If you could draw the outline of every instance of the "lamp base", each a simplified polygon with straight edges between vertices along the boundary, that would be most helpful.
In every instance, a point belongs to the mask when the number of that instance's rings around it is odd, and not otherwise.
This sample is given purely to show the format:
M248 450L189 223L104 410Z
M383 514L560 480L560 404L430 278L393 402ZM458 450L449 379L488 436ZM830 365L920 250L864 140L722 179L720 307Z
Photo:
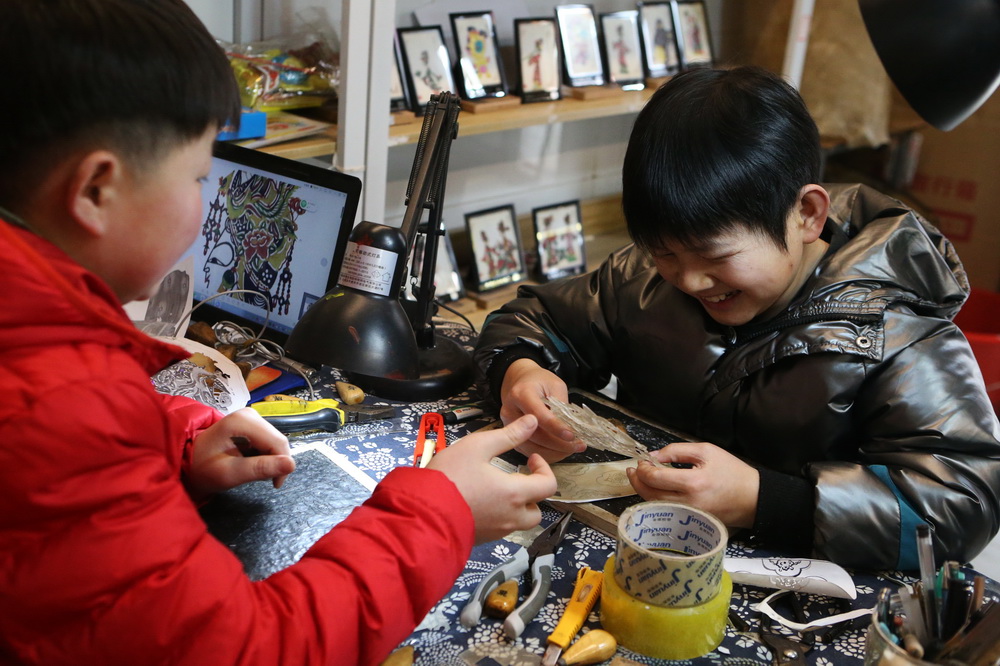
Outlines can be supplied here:
M367 392L386 399L413 402L439 400L455 395L471 385L474 378L474 368L471 354L453 339L434 333L434 347L418 349L419 375L413 379L381 377L349 372L345 373L349 381L356 384Z

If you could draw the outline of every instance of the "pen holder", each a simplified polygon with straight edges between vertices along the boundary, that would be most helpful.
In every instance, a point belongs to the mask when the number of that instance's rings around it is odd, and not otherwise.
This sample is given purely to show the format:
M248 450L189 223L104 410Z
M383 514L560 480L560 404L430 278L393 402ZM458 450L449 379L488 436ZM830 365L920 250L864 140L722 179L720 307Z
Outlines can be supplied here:
M873 609L865 647L864 666L917 666L921 665L930 666L933 662L924 661L907 652L902 645L902 640L892 633L885 620L890 615L889 608L890 601L880 595L878 602Z

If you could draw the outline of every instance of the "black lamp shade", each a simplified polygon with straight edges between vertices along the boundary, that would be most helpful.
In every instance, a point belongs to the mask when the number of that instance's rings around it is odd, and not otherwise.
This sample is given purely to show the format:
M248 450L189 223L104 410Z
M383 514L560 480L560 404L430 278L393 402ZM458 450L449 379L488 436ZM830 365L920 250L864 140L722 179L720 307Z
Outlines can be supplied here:
M293 330L286 344L286 352L290 357L315 366L328 365L349 372L398 379L413 379L419 375L417 343L410 322L398 298L374 295L348 288L336 287L311 306Z
M940 130L950 130L967 118L991 95L1000 82L1000 0L859 0L862 16L872 42L889 76L905 99L922 118Z

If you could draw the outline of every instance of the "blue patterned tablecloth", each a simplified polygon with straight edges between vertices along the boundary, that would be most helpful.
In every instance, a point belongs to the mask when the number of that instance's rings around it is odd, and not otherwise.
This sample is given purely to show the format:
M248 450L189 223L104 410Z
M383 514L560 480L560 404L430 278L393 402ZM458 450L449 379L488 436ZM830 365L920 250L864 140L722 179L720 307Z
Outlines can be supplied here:
M349 426L334 434L292 438L298 468L278 494L267 484L249 484L218 496L202 510L211 530L241 558L250 577L260 579L298 560L305 550L370 494L370 488L395 467L412 465L415 439L421 415L429 411L439 411L480 398L474 388L445 400L399 405L400 418L366 426ZM520 544L528 544L540 528L476 547L453 588L432 610L405 643L414 646L418 666L463 665L462 652L489 643L494 650L523 649L541 655L571 593L578 570L585 565L600 570L615 548L615 540L574 519L556 556L551 590L543 608L515 642L504 637L501 621L487 617L470 630L461 625L458 618L469 596L487 572L508 558ZM699 665L742 666L772 662L771 652L751 634L761 630L762 616L751 607L774 591L736 584L730 609L749 624L749 632L740 633L728 626L721 646L703 657L687 661ZM850 609L873 608L878 590L912 581L898 572L873 573L853 572L859 597L850 602L822 596L795 594L807 621ZM867 617L832 630L830 643L815 639L804 658L809 665L856 664L863 660ZM449 442L495 421L491 414L445 428ZM739 557L770 556L738 541L730 541L726 555ZM642 664L675 663L658 661L619 647L618 655ZM319 392L334 396L336 375L325 370ZM553 522L560 514L553 508L543 504L543 526ZM763 629L802 638L764 618ZM585 624L584 631L600 626L598 607ZM390 404L370 397L365 404ZM522 591L531 582L523 580Z

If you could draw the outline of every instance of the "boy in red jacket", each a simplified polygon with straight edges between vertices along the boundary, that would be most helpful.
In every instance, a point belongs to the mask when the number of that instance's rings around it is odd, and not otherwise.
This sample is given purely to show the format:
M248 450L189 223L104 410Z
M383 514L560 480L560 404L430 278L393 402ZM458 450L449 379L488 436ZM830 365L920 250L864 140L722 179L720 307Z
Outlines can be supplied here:
M213 136L240 109L234 79L223 52L182 0L7 0L0 4L0 52L8 65L2 101L8 128L0 135L0 252L6 259L0 328L0 601L0 663L173 664L262 664L377 663L409 633L460 574L474 542L491 540L539 522L537 502L555 492L555 478L539 456L531 460L532 475L507 475L488 464L491 457L525 441L536 427L532 416L501 430L468 437L435 457L428 470L398 469L387 476L367 503L315 544L298 563L258 583L250 583L232 552L209 535L192 498L253 480L273 479L277 486L294 468L286 439L249 409L225 417L194 401L160 395L151 388L150 374L187 354L136 331L120 304L146 296L198 233L201 187L208 174ZM243 459L232 442L237 434L267 455Z

